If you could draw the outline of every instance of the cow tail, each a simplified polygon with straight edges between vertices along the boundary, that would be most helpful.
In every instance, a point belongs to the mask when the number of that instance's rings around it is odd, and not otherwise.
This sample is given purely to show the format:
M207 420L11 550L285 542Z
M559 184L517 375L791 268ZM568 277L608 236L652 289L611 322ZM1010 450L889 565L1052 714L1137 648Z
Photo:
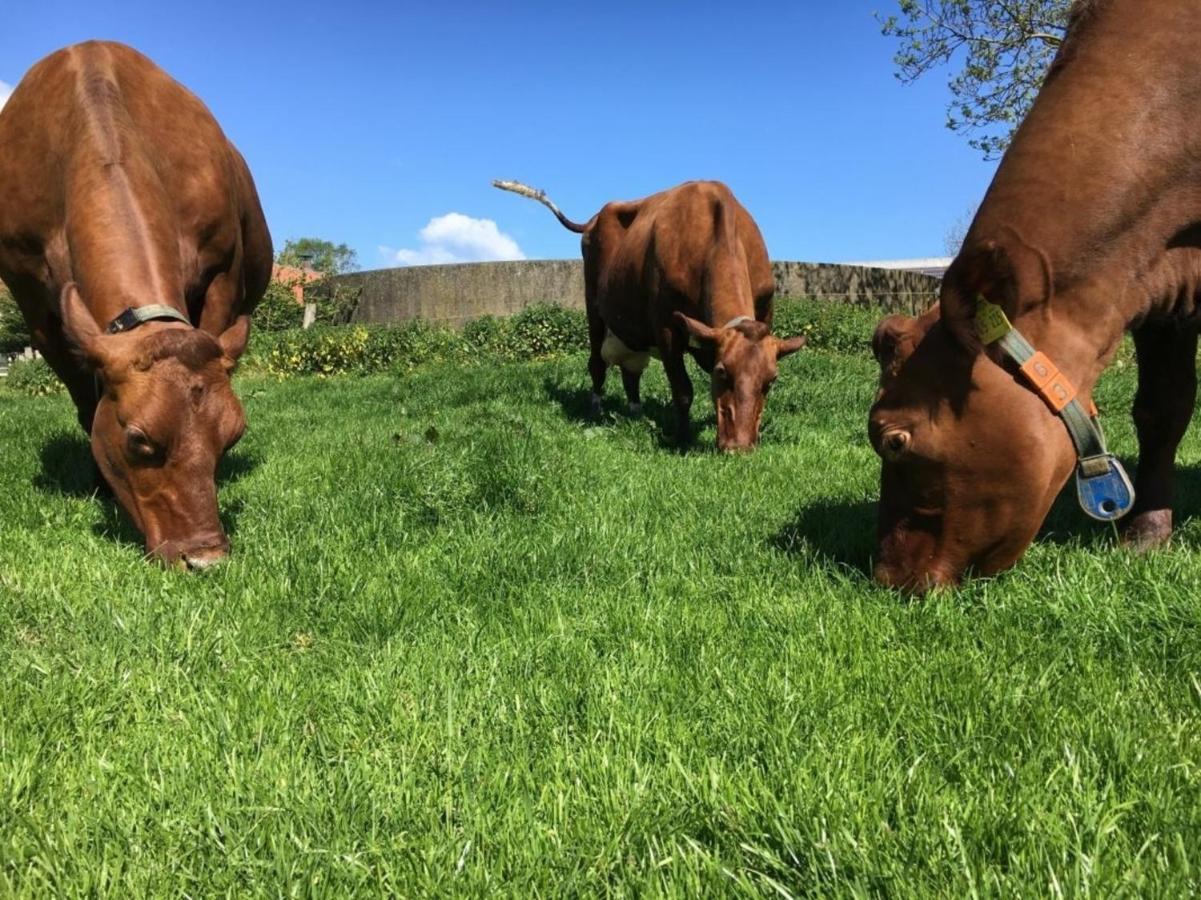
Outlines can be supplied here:
M494 187L515 193L541 203L551 210L563 226L573 232L581 234L587 231L588 225L574 222L566 217L552 200L551 201L543 190L533 188L519 182L503 180L494 180L492 183Z

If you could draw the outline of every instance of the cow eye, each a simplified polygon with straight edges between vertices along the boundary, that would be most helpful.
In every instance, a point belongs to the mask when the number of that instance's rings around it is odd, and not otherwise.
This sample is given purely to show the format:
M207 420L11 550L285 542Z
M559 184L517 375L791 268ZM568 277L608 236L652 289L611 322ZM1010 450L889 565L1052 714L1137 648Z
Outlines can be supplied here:
M727 369L724 364L718 363L713 370L714 377L720 380L725 381L729 379L729 374Z
M160 455L160 449L144 432L139 429L131 427L127 431L127 448L131 458L146 461L152 461Z

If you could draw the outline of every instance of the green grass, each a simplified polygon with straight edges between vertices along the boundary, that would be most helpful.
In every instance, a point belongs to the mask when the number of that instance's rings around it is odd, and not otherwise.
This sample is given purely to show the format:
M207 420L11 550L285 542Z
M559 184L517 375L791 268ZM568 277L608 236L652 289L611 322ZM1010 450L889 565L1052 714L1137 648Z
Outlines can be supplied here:
M251 429L225 466L221 500L235 555L216 571L193 577L142 563L136 538L109 506L88 496L88 453L65 398L0 397L0 894L213 895L606 895L1183 896L1201 887L1201 523L1185 519L1173 550L1139 558L1115 547L1113 536L1061 502L1041 540L1012 574L909 603L868 580L878 464L863 436L876 373L869 357L805 351L784 364L758 453L734 459L712 453L712 414L698 401L703 430L696 450L681 456L663 443L667 390L658 366L647 373L648 420L622 417L619 378L610 377L608 422L585 422L584 359L471 368L436 366L404 378L240 380ZM1119 451L1132 454L1129 367L1104 382L1107 424ZM1201 510L1201 442L1191 433L1183 449L1183 510Z

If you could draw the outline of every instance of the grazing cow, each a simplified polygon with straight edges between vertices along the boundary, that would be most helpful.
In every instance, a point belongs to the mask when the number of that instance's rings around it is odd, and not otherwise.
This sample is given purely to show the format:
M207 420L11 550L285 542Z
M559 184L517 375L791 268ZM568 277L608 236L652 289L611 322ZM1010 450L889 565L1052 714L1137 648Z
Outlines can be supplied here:
M710 376L716 410L718 448L728 452L748 450L757 445L765 396L778 375L776 361L802 348L805 337L780 340L770 333L774 279L766 248L755 222L726 186L717 182L689 182L638 201L607 203L586 225L569 221L545 193L517 183L497 181L493 185L545 203L567 229L582 235L586 305L591 351L592 407L598 413L607 369L619 365L632 415L641 412L640 380L652 354L661 357L670 384L677 417L677 439L687 444L693 389L684 364L687 351Z
M35 65L13 92L0 117L0 277L9 286L32 331L35 344L68 388L102 476L144 537L148 554L201 569L227 555L229 544L218 515L215 474L218 461L244 432L244 414L231 388L230 374L248 339L251 312L269 283L272 244L249 170L202 102L138 52L116 43L90 42L60 50Z
M1195 362L1201 315L1201 133L1195 120L1201 80L1195 37L1201 33L1201 5L1193 0L1094 0L1074 5L1067 34L1032 110L1020 128L942 285L940 304L919 319L892 317L881 322L873 344L882 369L880 394L870 413L869 436L883 460L876 579L914 591L958 581L969 568L985 576L1020 560L1074 467L1081 504L1095 519L1121 519L1126 540L1140 547L1164 544L1172 530L1172 485L1175 451L1190 421L1196 394ZM1107 451L1090 400L1098 377L1112 359L1127 326L1133 330L1140 378L1133 412L1140 444L1135 489Z

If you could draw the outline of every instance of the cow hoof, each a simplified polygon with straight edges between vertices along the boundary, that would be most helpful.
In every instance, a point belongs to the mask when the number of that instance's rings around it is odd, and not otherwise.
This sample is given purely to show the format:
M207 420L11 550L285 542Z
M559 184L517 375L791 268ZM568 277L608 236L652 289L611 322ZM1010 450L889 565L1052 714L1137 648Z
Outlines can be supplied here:
M1122 526L1122 539L1124 544L1138 552L1148 551L1165 546L1170 540L1173 528L1172 510L1153 510L1134 515Z
M602 399L599 394L592 393L590 401L590 414L595 418L599 418L602 413Z
M643 407L641 403L629 403L628 409L629 417L638 418L643 415Z

